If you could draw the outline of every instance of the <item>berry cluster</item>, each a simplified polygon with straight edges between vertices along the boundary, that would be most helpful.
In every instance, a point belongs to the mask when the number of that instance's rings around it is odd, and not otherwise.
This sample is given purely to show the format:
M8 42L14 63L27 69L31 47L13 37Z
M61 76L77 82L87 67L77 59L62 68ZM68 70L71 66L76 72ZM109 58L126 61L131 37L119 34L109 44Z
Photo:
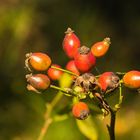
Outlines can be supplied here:
M129 88L139 90L140 88L140 71L133 70L125 73L117 72L105 72L99 75L95 75L90 71L96 66L96 59L100 58L106 54L109 48L111 43L110 38L106 38L101 41L94 44L89 48L81 45L80 40L77 36L72 29L68 28L66 32L65 31L65 36L62 44L65 54L71 59L66 65L66 69L62 69L60 65L52 63L51 58L47 54L39 52L35 53L30 53L26 54L25 66L31 74L26 74L27 84L28 82L27 89L33 91L37 93L41 93L50 87L50 88L54 88L54 86L51 86L51 81L55 80L59 80L61 76L65 73L70 73L73 81L70 87L63 88L56 88L58 89L74 98L76 98L76 102L73 102L72 113L75 118L83 120L87 118L89 114L90 110L87 103L81 101L87 97L94 98L99 101L99 105L105 116L109 113L111 109L109 105L105 99L107 94L112 93L115 89L120 88L124 85ZM115 106L116 111L120 107L121 101Z

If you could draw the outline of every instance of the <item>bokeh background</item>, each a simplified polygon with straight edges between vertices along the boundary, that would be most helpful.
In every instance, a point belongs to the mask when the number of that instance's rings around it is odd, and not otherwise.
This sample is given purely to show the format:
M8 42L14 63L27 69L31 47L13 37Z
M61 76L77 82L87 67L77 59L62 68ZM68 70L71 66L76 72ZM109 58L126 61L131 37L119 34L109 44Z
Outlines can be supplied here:
M110 37L112 43L109 51L104 57L97 60L97 67L101 74L103 71L120 71L125 72L133 69L140 70L140 19L139 2L135 0L131 1L111 0L104 1L98 0L90 0L86 1L82 0L24 0L0 0L0 80L0 140L36 140L44 121L45 103L51 101L56 92L53 90L49 90L42 95L35 94L35 93L26 91L26 84L25 75L27 72L24 67L25 54L29 52L35 52L39 51L47 53L51 56L53 63L57 63L64 67L68 60L62 49L62 41L64 37L64 33L68 26L72 28L80 39L82 45L87 45L89 48L94 43L102 40L106 37ZM118 140L136 140L140 139L140 95L135 91L133 91L123 88L124 100L122 107L117 116L116 132ZM72 116L67 119L62 121L56 122L51 125L45 138L47 140L88 140L79 130ZM105 122L100 120L93 113L92 118L95 123L95 127L98 133L98 140L107 140L109 139L105 125ZM65 96L56 108L63 105L67 105L71 102Z

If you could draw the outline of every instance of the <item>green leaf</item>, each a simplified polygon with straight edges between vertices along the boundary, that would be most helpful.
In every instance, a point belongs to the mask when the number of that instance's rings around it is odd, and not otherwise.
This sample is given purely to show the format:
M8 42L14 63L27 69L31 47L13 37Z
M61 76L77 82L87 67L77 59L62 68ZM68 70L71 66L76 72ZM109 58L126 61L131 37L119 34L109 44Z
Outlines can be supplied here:
M89 117L85 120L76 120L77 125L82 134L85 135L88 139L93 140L97 140L98 138L98 134L96 129L96 125L95 124L91 118L92 117Z
M70 87L73 81L72 76L70 74L64 73L61 77L59 81L60 88L61 87L65 88L63 87L67 88Z

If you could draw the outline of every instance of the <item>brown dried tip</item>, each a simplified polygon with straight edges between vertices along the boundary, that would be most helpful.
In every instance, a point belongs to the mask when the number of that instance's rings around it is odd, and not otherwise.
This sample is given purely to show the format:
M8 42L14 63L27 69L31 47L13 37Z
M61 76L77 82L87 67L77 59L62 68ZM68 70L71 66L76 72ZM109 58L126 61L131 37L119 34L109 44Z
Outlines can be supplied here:
M78 50L80 54L88 54L90 51L91 50L87 47L83 45L84 46L81 46Z
M32 73L30 74L25 75L25 77L27 80L28 83L28 79L33 75Z
M108 45L112 44L111 43L110 39L111 38L108 37L104 38L103 42Z
M74 30L73 30L69 27L68 27L66 32L65 30L65 34L69 34L74 32Z
M42 92L40 92L31 85L29 83L27 86L27 90L35 92L40 94Z
M25 62L25 68L26 68L31 72L32 71L29 65L29 60L32 54L33 53L28 53L24 56L26 57Z
M33 54L31 53L26 53L25 56L27 58L28 58Z

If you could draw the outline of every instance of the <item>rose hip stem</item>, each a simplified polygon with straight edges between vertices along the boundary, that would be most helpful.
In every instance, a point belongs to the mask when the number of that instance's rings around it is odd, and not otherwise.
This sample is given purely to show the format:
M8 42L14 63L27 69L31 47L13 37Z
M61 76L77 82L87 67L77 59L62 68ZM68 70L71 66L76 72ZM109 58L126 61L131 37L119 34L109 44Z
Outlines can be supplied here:
M59 70L72 75L77 76L78 76L78 75L70 71L60 68L53 66L50 67L53 68L57 70Z

